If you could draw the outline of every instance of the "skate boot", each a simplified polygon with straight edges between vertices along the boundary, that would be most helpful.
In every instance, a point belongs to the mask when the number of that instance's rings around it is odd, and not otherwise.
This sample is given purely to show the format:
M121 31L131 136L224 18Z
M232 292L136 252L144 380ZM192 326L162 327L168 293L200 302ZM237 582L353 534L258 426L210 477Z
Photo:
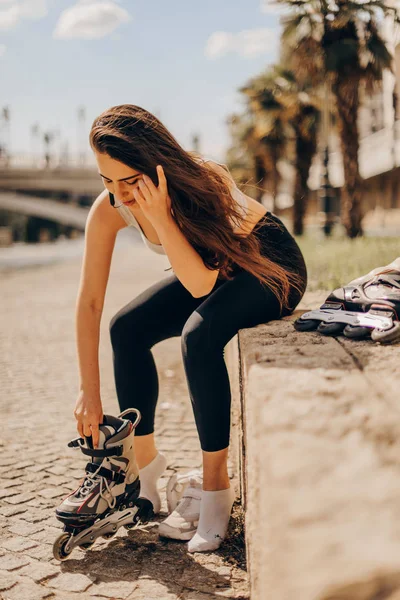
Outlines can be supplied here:
M84 454L91 457L85 468L85 477L77 489L66 497L56 510L56 518L64 524L64 532L55 542L53 548L54 557L58 560L65 560L76 546L86 550L101 536L107 539L113 537L121 526L131 529L139 524L148 520L152 515L152 503L146 499L139 498L140 490L139 472L134 453L134 431L142 416L137 409L127 409L120 414L118 418L105 414L103 421L99 426L99 442L97 450L93 448L92 436L72 440L67 446L81 449Z
M382 343L392 343L400 340L400 257L387 266L378 268L363 276L352 281L344 287L334 290L327 298L319 309L308 311L294 322L295 329L299 331L310 331L315 330L326 335L338 335L343 333L346 337L360 339L369 337L374 341Z
M193 476L197 480L202 483L202 472L198 469L192 469L194 470L179 474L175 473L169 478L166 489L166 494L168 510L169 513L173 512L180 501L185 491L190 484L190 480Z
M189 476L189 481L184 484L182 494L177 504L167 518L159 524L159 534L161 537L188 541L194 536L197 530L200 514L200 505L202 493L202 478L195 475Z

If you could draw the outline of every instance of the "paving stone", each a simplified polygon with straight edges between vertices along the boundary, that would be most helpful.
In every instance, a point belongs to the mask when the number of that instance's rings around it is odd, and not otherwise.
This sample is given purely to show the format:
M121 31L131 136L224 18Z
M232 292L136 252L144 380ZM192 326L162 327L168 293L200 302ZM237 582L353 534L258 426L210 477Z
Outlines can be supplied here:
M34 494L30 493L24 493L20 494L14 495L10 497L4 498L5 501L11 504L19 504L27 502L33 499L34 498Z
M15 534L15 535L28 536L44 529L44 526L39 524L33 524L21 519L19 520L14 520L8 528L9 532Z
M24 476L24 481L35 482L42 482L47 481L49 476L45 473L36 472L29 472L25 471Z
M20 555L8 554L3 555L5 556L0 557L0 570L13 571L22 567L29 564L31 560L27 558Z
M1 508L0 506L0 514L1 514L7 517L18 515L21 515L27 512L27 508L25 506L21 506L9 507L2 506Z
M49 467L46 468L46 472L55 475L65 475L65 466L57 464L58 465L53 465Z
M35 560L28 565L22 568L18 572L18 574L26 576L32 579L37 583L41 582L57 575L60 573L60 567L55 566L39 560Z
M21 514L21 518L31 523L37 523L43 521L47 519L49 515L49 511L41 510L34 510L30 508L26 510Z
M35 466L34 465L35 463L31 461L23 461L21 462L17 462L14 466L13 464L13 469L15 469L19 470L24 469L27 467Z
M69 492L63 489L51 488L46 488L46 489L38 491L38 495L39 495L47 499L52 498L54 498L65 495Z
M36 464L32 466L27 467L26 470L26 471L34 473L39 473L44 471L49 467L50 467L52 463L46 463L42 464Z
M182 600L220 600L222 596L218 595L199 592L192 590L188 590L190 591L184 591L181 597Z
M137 586L137 582L123 581L108 581L94 584L88 593L92 596L98 597L102 597L114 599L124 599L134 591Z
M19 537L14 537L0 542L2 548L15 552L20 552L37 546L37 543L24 537L17 536Z
M9 467L1 467L0 470L0 477L5 476L3 477L7 477L7 479L18 479L22 477L24 472L20 471L10 471Z
M50 580L47 585L51 588L61 591L74 592L85 592L93 584L92 580L85 575L81 574L69 573L62 573L55 578Z
M37 543L39 544L31 549L27 549L24 554L32 558L48 562L53 560L52 544Z
M165 585L155 580L138 578L134 592L127 597L127 600L175 600L179 597L181 590L178 586L171 584Z
M8 488L1 490L0 491L0 499L3 499L20 494L23 488L22 486L17 486L15 487Z
M46 525L43 530L36 533L31 534L31 538L36 541L40 542L49 543L53 544L55 539L59 536L62 531L61 527L60 529Z
M11 589L4 593L4 600L41 600L44 598L49 598L53 595L52 591L45 588L32 582L27 583L19 583L11 588Z
M17 583L18 579L16 576L7 572L0 572L0 591L3 591L8 590L14 586Z
M10 458L3 457L5 458L0 458L0 466L3 467L10 467L18 463L18 458L12 457L8 457Z
M15 479L6 480L8 479L2 479L1 484L2 488L5 489L12 487L21 486L23 485L23 482L21 480Z

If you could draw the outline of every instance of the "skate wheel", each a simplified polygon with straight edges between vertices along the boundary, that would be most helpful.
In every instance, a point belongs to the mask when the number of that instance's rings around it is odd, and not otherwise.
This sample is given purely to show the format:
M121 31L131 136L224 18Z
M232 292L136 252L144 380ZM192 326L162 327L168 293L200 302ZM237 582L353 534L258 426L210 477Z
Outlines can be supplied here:
M117 532L110 532L108 533L104 533L102 537L106 539L110 539L114 537L116 533Z
M304 319L300 318L293 322L294 328L298 331L311 331L316 330L320 322L319 320L311 319Z
M135 524L126 524L125 523L124 528L129 531L130 530L131 530L135 528Z
M345 324L343 323L329 323L322 321L318 326L317 331L325 335L338 335L342 333L345 326Z
M53 547L53 555L55 559L61 561L65 560L70 555L71 551L66 549L66 546L69 541L71 537L71 533L62 533L55 541Z
M382 331L378 329L374 329L371 334L371 338L375 341L385 344L386 343L392 343L400 340L400 322L393 322L393 326L390 330Z
M79 545L79 548L83 550L86 550L92 547L93 543L94 542L87 543Z
M371 328L360 326L347 325L344 329L344 335L349 338L356 339L360 339L369 336L371 332Z

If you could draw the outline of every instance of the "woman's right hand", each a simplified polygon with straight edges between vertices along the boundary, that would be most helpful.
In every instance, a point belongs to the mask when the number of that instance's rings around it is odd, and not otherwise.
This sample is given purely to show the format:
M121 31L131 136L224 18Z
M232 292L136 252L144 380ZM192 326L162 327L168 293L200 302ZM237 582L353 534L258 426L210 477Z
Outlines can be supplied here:
M93 447L97 448L99 440L99 426L103 421L103 414L102 405L100 397L93 398L82 390L81 390L78 395L74 411L74 415L77 421L77 429L81 437L88 436L92 436Z

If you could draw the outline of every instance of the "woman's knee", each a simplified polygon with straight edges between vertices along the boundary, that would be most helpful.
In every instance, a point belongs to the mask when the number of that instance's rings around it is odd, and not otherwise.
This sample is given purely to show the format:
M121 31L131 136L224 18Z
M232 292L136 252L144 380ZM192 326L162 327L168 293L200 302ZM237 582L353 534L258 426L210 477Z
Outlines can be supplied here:
M118 344L128 336L132 338L133 332L137 330L139 321L135 310L131 310L128 314L123 308L110 319L109 330L110 336L113 347Z
M182 330L181 337L181 341L182 353L184 357L191 356L196 353L206 351L209 340L209 329L208 324L200 314L196 311L194 311L187 320Z

